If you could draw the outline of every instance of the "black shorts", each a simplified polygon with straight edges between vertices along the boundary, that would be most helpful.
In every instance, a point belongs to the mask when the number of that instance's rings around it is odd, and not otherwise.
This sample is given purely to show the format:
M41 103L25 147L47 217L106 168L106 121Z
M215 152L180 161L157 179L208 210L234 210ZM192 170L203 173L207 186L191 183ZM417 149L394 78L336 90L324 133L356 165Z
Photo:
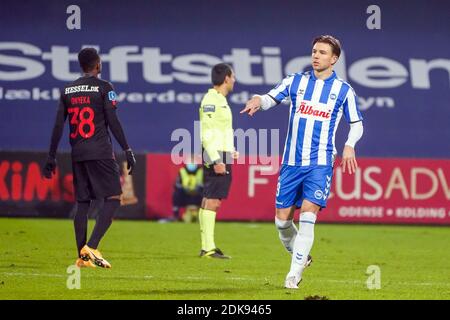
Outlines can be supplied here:
M209 167L204 166L204 188L203 197L209 199L226 199L229 193L231 185L232 179L231 164L226 164L226 169L229 173L225 175L217 175L214 171L213 165L209 165Z
M103 159L101 160L92 160L76 162L72 162L73 174L73 179L75 194L76 201L88 201L94 199L100 199L122 194L119 167L115 159Z

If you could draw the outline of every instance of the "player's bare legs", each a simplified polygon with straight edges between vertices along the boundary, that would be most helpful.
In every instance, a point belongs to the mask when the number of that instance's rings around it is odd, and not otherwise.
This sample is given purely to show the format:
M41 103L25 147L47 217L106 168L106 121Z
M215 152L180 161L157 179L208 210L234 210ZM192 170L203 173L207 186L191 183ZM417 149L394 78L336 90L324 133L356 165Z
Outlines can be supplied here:
M317 215L317 214L320 210L320 206L317 205L309 201L310 200L305 199L302 203L301 209L301 213L306 212L312 212Z
M276 216L278 219L286 221L287 220L292 220L294 215L295 210L295 206L292 206L288 208L283 208L281 209L277 208L276 211Z
M221 200L219 199L211 199L203 198L202 201L201 207L207 210L211 210L217 212L221 205Z
M294 241L293 255L292 256L291 267L286 279L285 287L294 289L298 288L298 284L302 278L302 274L308 262L308 257L314 241L314 227L318 213L321 207L305 199L302 203L300 216L299 229Z

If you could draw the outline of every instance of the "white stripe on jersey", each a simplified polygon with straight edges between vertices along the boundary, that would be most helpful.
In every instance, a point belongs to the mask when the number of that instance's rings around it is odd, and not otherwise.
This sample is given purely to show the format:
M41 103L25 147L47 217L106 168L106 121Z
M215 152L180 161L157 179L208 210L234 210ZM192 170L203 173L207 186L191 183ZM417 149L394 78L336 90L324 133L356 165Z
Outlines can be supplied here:
M321 131L319 148L318 155L318 165L327 165L327 149L329 129L330 122L323 122ZM331 97L333 94L337 97L342 85L342 81L334 81L331 88L329 97L328 98L327 105L333 106L335 104L335 100L332 100ZM334 145L334 139L333 141L333 147ZM334 127L337 128L337 125Z
M313 117L307 117L304 135L303 140L302 154L301 165L306 166L310 165L310 157L312 144L313 132L315 120ZM317 79L314 86L313 93L311 100L311 104L319 104L320 98L324 84L324 80ZM296 105L300 105L300 101L298 101Z
M318 154L318 165L326 165L327 163L327 154L326 150L328 141L328 134L330 122L324 122L322 125L322 130L321 130L319 147Z
M298 127L300 118L300 113L295 113L293 123L291 137L292 135L291 142L289 153L288 162L289 165L296 165L295 161L296 155L296 144L298 131ZM305 75L301 77L297 92L298 92L297 99L296 98L297 103L302 100L310 77ZM291 106L290 112L296 112L296 107L294 110ZM286 148L288 137L289 139L289 133L286 138L285 148ZM284 161L286 159L283 159L283 163ZM285 154L285 150L283 154Z

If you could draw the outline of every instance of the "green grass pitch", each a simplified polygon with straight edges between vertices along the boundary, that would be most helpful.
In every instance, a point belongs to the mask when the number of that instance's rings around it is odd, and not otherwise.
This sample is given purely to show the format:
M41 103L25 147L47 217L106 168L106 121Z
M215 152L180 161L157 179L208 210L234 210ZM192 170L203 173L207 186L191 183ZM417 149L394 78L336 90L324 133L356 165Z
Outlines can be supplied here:
M100 246L102 253L112 264L112 269L81 269L81 289L68 290L66 284L68 266L75 262L76 253L72 222L68 220L30 219L15 219L1 218L0 223L0 299L184 299L189 300L218 299L248 299L301 300L308 296L324 296L333 299L450 299L450 227L436 227L336 225L317 224L315 231L315 242L312 252L314 263L306 270L299 290L283 290L284 279L290 264L290 256L281 245L273 223L216 223L216 244L227 254L233 257L229 261L199 258L199 229L197 224L144 222L140 221L115 221ZM369 276L366 272L370 264L379 266L381 273L381 288L377 290L368 290L366 282Z

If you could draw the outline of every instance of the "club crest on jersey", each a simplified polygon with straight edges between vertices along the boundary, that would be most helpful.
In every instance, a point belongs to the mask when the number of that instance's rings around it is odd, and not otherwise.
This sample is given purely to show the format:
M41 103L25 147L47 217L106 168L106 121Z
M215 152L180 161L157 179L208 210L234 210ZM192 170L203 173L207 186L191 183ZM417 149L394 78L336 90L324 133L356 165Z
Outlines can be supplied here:
M117 97L115 92L113 91L109 91L108 94L108 98L112 103L115 107L116 103L116 97Z
M330 99L333 100L335 100L337 98L336 93L335 95L334 93L330 95Z

